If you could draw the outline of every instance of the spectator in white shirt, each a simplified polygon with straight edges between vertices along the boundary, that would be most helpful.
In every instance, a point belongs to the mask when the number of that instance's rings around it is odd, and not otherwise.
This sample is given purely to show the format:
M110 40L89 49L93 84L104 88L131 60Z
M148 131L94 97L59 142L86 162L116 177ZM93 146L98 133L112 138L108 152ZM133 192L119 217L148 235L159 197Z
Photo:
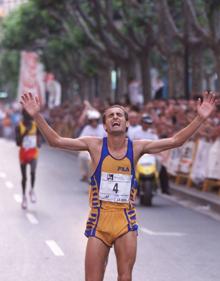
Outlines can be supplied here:
M127 133L127 136L132 140L134 139L134 135L136 131L140 129L141 127L139 123L139 115L137 111L133 110L131 110L130 112L129 110L128 117L129 121L129 125Z
M88 123L83 129L80 135L80 137L89 136L101 137L102 138L107 135L102 124L99 124L100 114L98 111L92 109L87 111L87 117ZM81 180L87 182L89 178L90 167L91 159L88 151L81 151L79 154L79 162L81 173Z
M141 118L141 126L135 131L133 135L133 139L140 139L157 140L158 138L158 136L155 129L154 129L152 125L153 125L153 121L151 117L152 116L146 115L148 114L143 114Z

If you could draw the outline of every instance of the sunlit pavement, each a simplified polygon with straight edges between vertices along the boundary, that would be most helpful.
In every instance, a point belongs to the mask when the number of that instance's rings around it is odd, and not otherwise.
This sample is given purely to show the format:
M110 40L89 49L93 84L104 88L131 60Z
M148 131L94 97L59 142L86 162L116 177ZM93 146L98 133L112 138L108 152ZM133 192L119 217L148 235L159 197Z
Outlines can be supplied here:
M77 158L71 153L57 150L44 146L41 150L37 170L36 194L38 200L37 204L29 203L27 211L21 210L20 203L21 196L20 173L18 159L18 150L14 143L0 139L0 196L1 200L0 209L0 280L5 281L79 281L84 280L84 255L86 243L86 239L83 234L89 208L88 203L87 185L80 182ZM138 240L138 254L133 276L133 281L220 281L220 245L219 241L220 233L220 222L217 216L212 216L202 212L200 206L184 205L173 198L157 195L154 199L154 205L151 209L137 206L140 229ZM116 261L112 250L104 281L117 281Z

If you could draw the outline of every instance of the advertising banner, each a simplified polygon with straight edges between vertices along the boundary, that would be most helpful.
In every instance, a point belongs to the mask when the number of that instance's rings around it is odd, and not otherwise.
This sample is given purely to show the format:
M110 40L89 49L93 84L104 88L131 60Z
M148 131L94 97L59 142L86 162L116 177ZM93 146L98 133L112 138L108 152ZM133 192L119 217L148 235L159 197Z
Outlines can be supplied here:
M44 69L43 65L40 63L39 58L37 53L33 52L29 52L23 51L21 54L20 72L19 76L18 95L18 100L19 100L22 94L30 92L34 95L38 96L43 106L45 103L45 88L44 75L45 77Z
M208 160L208 165L206 177L207 178L220 180L220 138L218 138L213 144L210 149L209 151Z
M201 183L205 179L207 172L208 166L208 162L207 160L209 156L209 152L212 145L212 143L208 142L204 139L200 139L198 143L197 149L196 153L195 158L192 165L191 176L192 181L197 184Z

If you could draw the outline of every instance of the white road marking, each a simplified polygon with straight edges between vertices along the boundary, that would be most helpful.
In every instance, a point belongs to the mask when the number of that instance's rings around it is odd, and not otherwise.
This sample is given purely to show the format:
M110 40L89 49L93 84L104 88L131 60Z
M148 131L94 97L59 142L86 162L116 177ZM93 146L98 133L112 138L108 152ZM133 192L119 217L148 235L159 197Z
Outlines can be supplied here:
M175 232L155 232L146 228L142 227L140 227L140 230L145 233L152 236L174 236L179 237L187 235L185 233Z
M29 223L35 224L39 224L39 222L36 217L32 214L27 212L26 215L27 219L31 222Z
M0 178L6 178L6 174L4 172L0 172Z
M6 181L5 184L8 189L12 189L14 186L12 182L8 181Z
M14 194L14 199L17 203L21 203L22 201L21 195L19 194Z
M49 240L45 241L48 246L51 250L55 256L64 256L64 254L60 247L58 245L54 240Z

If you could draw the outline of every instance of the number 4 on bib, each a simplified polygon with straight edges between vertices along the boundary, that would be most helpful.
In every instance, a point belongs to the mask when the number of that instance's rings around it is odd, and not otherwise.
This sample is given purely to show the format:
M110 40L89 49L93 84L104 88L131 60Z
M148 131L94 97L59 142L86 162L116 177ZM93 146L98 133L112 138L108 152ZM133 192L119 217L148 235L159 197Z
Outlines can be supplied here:
M117 194L119 190L118 187L118 183L116 183L113 188L113 191Z

